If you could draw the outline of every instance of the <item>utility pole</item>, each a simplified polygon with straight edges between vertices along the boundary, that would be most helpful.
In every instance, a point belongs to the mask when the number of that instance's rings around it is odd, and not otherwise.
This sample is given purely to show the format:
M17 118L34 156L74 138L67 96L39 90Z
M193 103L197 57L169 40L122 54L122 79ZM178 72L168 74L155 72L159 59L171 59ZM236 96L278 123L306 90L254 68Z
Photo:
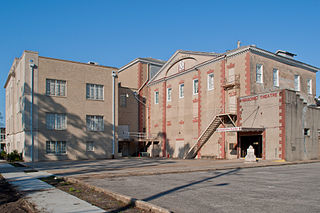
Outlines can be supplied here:
M116 158L115 157L115 108L116 110L115 103L115 85L116 87L115 82L115 80L117 76L116 72L114 71L112 71L112 86L113 90L112 97L112 125L113 129L112 134L113 134L112 143L112 159Z

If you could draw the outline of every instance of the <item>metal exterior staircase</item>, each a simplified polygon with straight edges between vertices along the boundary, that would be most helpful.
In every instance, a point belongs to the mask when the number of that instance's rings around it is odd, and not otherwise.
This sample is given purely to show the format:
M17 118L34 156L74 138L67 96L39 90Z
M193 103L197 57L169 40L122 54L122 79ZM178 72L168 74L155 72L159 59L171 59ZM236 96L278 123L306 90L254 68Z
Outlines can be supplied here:
M208 141L211 136L216 130L222 122L220 115L216 115L214 118L205 130L200 136L197 141L189 150L184 158L185 159L191 159L195 158L200 149L202 148L204 144Z
M220 124L224 124L225 126L225 121L229 121L234 127L236 126L235 122L236 118L236 114L232 113L223 113L225 114L220 114L216 115L208 126L200 136L197 141L189 150L184 158L185 159L191 159L195 158L197 154L204 145L209 139L211 136L217 129L220 125Z

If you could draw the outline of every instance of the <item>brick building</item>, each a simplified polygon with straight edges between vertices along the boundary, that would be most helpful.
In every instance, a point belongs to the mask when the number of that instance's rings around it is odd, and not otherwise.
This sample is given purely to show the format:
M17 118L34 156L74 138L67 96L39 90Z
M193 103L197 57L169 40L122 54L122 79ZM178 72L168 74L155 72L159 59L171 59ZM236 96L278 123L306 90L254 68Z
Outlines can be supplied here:
M147 114L147 131L150 139L159 141L161 148L160 156L179 158L207 157L222 159L231 159L244 157L249 145L254 145L256 156L265 159L285 159L290 160L313 159L318 157L318 131L320 127L319 108L314 106L314 97L316 93L316 73L319 68L303 63L294 59L294 54L283 51L278 51L274 53L252 46L244 46L221 54L186 51L177 51L148 83ZM295 123L303 117L303 121ZM305 144L302 148L301 141Z
M16 150L23 153L23 156L26 161L30 161L33 155L35 161L51 160L82 159L92 159L112 157L113 149L117 144L113 144L112 117L112 81L112 72L118 68L97 65L96 63L82 63L39 56L37 52L24 51L21 57L15 59L10 70L5 86L6 92L6 140L7 148L9 152ZM117 102L117 93L118 89L116 81L115 88L115 101ZM33 78L34 98L32 105L32 80ZM117 110L115 110L115 125L117 125ZM32 137L34 146L32 151ZM32 68L34 75L32 77Z

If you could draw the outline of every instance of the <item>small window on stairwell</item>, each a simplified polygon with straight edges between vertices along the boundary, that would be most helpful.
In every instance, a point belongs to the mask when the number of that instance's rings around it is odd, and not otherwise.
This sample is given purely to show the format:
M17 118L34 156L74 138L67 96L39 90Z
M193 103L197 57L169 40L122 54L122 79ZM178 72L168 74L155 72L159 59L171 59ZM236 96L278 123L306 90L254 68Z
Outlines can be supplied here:
M309 128L305 128L304 131L304 135L306 136L310 136L310 129Z

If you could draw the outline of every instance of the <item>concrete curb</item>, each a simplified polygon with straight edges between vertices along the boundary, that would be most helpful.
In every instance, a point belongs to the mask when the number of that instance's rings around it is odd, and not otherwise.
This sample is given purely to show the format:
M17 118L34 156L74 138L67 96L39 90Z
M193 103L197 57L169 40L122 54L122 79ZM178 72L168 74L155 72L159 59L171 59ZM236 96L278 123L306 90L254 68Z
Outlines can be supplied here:
M189 173L194 172L204 172L221 170L236 169L252 168L263 167L270 167L277 166L292 165L301 164L316 163L320 162L320 160L309 160L307 161L303 161L285 162L287 161L280 162L262 163L264 162L258 163L260 162L247 162L249 163L244 162L243 161L244 165L231 166L227 166L216 168L194 169L179 170L171 171L161 171L139 172L135 172L117 173L101 174L95 175L98 180L100 176L103 178L115 178L119 177L138 176L154 175L169 174ZM81 176L81 174L77 179L83 179L87 176Z
M163 208L147 202L140 200L127 196L121 194L105 189L95 186L89 184L77 179L69 177L62 177L67 181L73 183L79 184L95 190L99 192L104 193L110 196L119 201L123 202L128 205L132 205L136 207L150 212L159 213L171 213L171 211L167 209Z

